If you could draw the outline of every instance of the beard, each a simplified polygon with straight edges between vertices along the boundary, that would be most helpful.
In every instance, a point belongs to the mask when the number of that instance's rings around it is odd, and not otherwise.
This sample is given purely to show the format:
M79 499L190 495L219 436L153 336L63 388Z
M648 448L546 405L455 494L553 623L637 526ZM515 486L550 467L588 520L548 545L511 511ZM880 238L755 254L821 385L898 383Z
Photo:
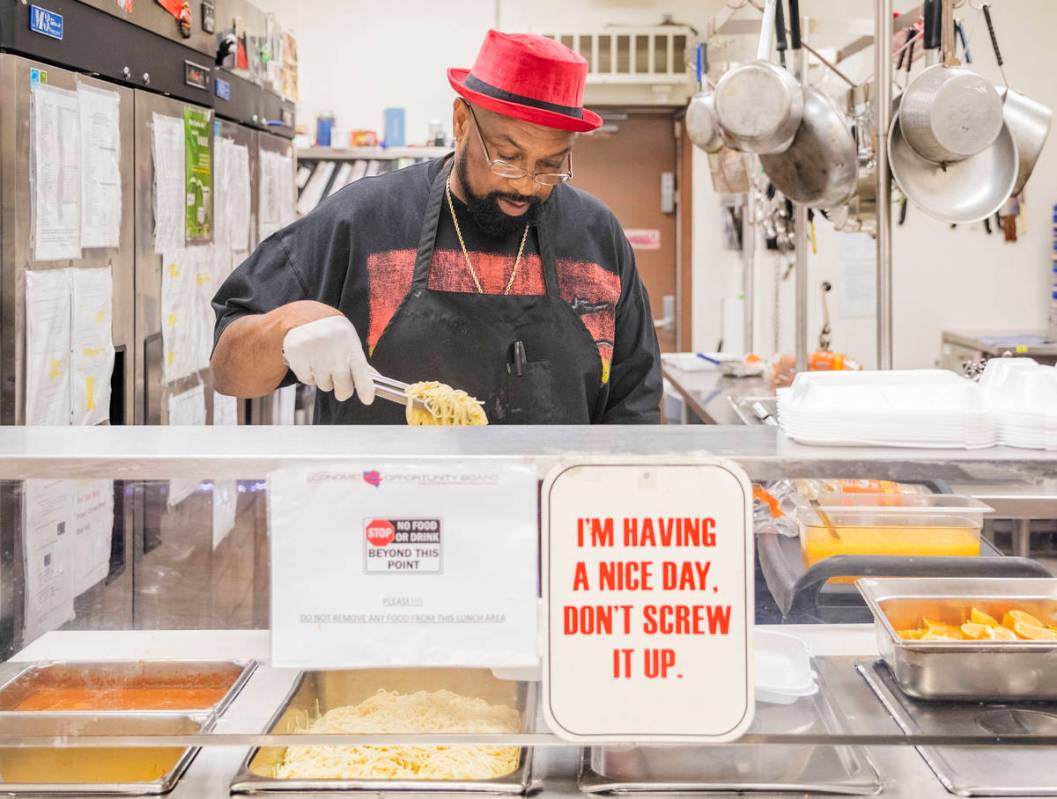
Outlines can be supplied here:
M494 191L484 195L477 195L470 186L468 170L464 159L459 159L456 168L460 184L466 197L466 205L470 218L486 238L502 239L523 231L526 225L534 224L538 219L541 202L538 197L523 195L516 193ZM502 211L498 204L499 199L515 202L528 202L529 206L525 213L519 216L511 216Z

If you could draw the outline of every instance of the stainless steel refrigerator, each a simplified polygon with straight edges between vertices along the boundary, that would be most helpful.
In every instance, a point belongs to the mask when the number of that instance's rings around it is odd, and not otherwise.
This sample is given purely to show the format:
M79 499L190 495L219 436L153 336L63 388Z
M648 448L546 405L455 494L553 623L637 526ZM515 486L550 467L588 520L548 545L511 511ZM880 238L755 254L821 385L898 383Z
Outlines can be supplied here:
M38 30L29 4L0 4L0 424L26 424L26 273L70 267L110 267L112 272L112 341L116 351L109 414L110 424L169 424L169 399L194 386L203 386L206 424L214 422L213 384L208 368L168 383L163 380L160 257L154 251L154 166L151 124L155 113L181 119L186 108L210 109L214 113L210 142L221 136L248 148L251 219L256 220L258 146L290 150L294 106L264 86L260 43L273 23L244 1L195 5L191 37L183 37L172 18L153 3L115 4L110 0L48 0L49 30ZM251 484L235 486L236 523L223 542L212 536L214 484L206 483L180 503L170 503L170 481L116 483L110 564L104 579L78 595L67 628L264 627L267 619L267 553L262 494ZM33 224L30 145L31 87L34 81L69 90L84 84L119 94L122 198L119 247L84 250L79 260L35 261L32 248ZM0 658L26 642L27 576L24 485L0 483ZM224 35L235 31L250 61L247 69L214 67L214 56ZM241 402L235 411L239 424L272 419L251 403ZM258 240L255 220L248 238L251 248ZM255 405L271 406L271 397Z

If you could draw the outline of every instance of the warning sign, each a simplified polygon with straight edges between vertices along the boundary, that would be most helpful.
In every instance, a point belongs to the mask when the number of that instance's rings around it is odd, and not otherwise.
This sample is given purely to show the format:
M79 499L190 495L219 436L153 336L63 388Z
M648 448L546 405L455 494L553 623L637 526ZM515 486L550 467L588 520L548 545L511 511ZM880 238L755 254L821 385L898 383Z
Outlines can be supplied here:
M738 738L751 723L754 707L750 634L753 623L753 548L750 481L737 464L704 458L643 458L630 456L565 462L550 473L543 490L544 599L548 621L543 671L543 710L551 731L570 741L726 742Z
M439 574L442 570L441 519L372 519L364 519L365 551L365 572L369 574L422 573Z

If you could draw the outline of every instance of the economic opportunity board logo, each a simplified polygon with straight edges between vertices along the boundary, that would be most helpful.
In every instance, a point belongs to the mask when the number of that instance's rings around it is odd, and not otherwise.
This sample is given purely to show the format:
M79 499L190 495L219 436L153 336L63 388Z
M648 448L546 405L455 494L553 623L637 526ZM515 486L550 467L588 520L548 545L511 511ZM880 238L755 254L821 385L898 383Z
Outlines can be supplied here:
M363 481L377 489L380 485L382 478L380 472L376 470L368 470L363 472Z

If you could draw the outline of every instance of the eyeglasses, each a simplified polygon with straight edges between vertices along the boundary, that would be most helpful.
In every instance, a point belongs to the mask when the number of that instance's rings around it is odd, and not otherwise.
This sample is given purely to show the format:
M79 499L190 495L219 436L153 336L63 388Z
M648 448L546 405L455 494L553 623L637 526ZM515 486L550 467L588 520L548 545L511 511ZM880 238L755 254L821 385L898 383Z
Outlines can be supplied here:
M465 103L474 122L474 126L483 150L485 158L493 173L501 177L512 180L520 180L529 175L529 171L501 159L492 159L489 153L471 104ZM568 154L569 168L568 172L546 173L534 173L530 175L536 184L546 186L555 186L566 182L573 177L571 150Z

